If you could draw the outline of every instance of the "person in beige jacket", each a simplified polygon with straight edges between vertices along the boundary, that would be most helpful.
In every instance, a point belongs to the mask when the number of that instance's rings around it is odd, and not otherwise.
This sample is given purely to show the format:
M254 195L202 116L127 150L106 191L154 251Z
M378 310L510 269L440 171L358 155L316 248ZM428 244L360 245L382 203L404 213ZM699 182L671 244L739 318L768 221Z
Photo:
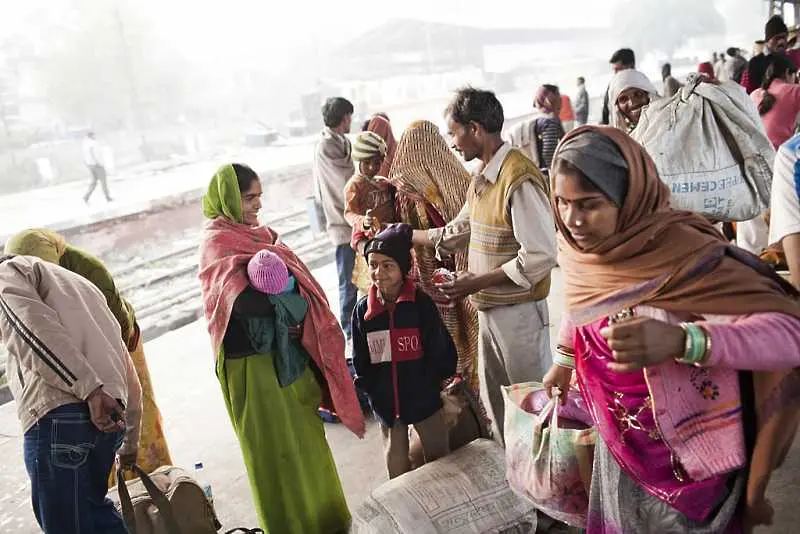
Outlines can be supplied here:
M123 467L130 465L136 457L141 413L141 388L129 354L121 339L120 328L99 290L84 278L54 264L29 256L0 256L0 339L8 353L7 375L24 433L24 457L32 488L32 505L37 521L45 534L127 533L123 521L106 495L108 478L117 454Z
M357 297L357 289L352 279L355 262L355 252L350 245L352 230L344 215L346 206L344 189L349 179L354 175L355 169L352 159L352 147L346 135L350 132L354 110L352 103L340 96L327 99L322 109L323 119L325 126L315 147L313 173L315 196L321 205L326 219L326 227L330 241L336 247L335 255L339 284L340 323L347 339L351 339L351 320Z

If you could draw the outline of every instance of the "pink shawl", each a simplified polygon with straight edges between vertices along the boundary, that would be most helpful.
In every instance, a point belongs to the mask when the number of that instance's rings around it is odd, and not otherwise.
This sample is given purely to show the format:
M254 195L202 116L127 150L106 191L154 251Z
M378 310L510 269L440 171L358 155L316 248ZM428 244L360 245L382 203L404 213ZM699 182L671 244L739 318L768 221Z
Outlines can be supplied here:
M272 229L265 227L253 227L233 222L223 216L205 222L203 240L200 252L200 279L204 302L204 308L215 356L219 355L223 340L236 298L249 284L246 267L251 257L259 251L265 249L278 255L286 264L290 272L297 280L300 293L308 303L309 309L303 324L301 343L325 378L323 398L329 397L337 414L345 426L360 438L365 434L365 422L344 357L345 341L337 320L331 311L326 297L321 287L303 262L281 241Z

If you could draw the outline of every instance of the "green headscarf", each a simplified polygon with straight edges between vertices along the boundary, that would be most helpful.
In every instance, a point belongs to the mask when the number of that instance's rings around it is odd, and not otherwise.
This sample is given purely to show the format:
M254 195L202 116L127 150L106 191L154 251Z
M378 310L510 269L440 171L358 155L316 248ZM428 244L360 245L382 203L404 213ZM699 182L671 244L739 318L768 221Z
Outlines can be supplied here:
M103 294L112 313L120 325L123 340L127 343L130 350L134 350L138 339L138 330L135 325L135 312L130 303L121 296L111 274L101 260L89 253L66 243L64 237L53 231L45 229L29 229L14 235L5 242L5 252L10 254L34 256L55 264L83 277L97 287Z
M59 234L50 230L39 228L35 228L22 231L10 237L5 244L5 253L18 255L35 256L51 263L59 264L60 261L66 249L66 243L64 238Z
M226 164L219 168L210 183L207 191L202 200L203 213L206 218L213 219L223 216L237 223L243 223L241 197L236 172L231 164Z

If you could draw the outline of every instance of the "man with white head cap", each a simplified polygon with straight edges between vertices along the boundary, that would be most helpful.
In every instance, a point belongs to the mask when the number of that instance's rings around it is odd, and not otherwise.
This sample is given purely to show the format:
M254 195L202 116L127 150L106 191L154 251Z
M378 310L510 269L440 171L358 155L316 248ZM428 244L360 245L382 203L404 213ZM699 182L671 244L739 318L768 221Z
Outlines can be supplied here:
M613 111L611 122L614 126L628 132L634 129L637 125L643 109L652 102L660 98L659 94L649 78L640 71L633 69L619 71L612 79L609 88L610 101Z

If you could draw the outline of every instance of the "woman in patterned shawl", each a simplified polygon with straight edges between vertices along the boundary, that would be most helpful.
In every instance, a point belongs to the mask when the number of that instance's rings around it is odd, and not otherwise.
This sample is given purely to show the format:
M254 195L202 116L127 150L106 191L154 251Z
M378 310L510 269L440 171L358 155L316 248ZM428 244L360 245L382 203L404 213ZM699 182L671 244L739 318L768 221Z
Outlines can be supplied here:
M422 230L441 227L456 216L465 203L467 190L471 179L469 174L450 149L436 126L429 121L416 121L409 126L399 142L389 177L390 181L397 189L396 202L397 220ZM459 356L458 371L477 391L477 313L467 299L450 302L435 288L431 280L433 273L437 268L444 267L451 271L462 271L467 269L467 253L460 253L450 258L437 258L431 248L415 247L418 283L436 302L446 326L457 346Z

